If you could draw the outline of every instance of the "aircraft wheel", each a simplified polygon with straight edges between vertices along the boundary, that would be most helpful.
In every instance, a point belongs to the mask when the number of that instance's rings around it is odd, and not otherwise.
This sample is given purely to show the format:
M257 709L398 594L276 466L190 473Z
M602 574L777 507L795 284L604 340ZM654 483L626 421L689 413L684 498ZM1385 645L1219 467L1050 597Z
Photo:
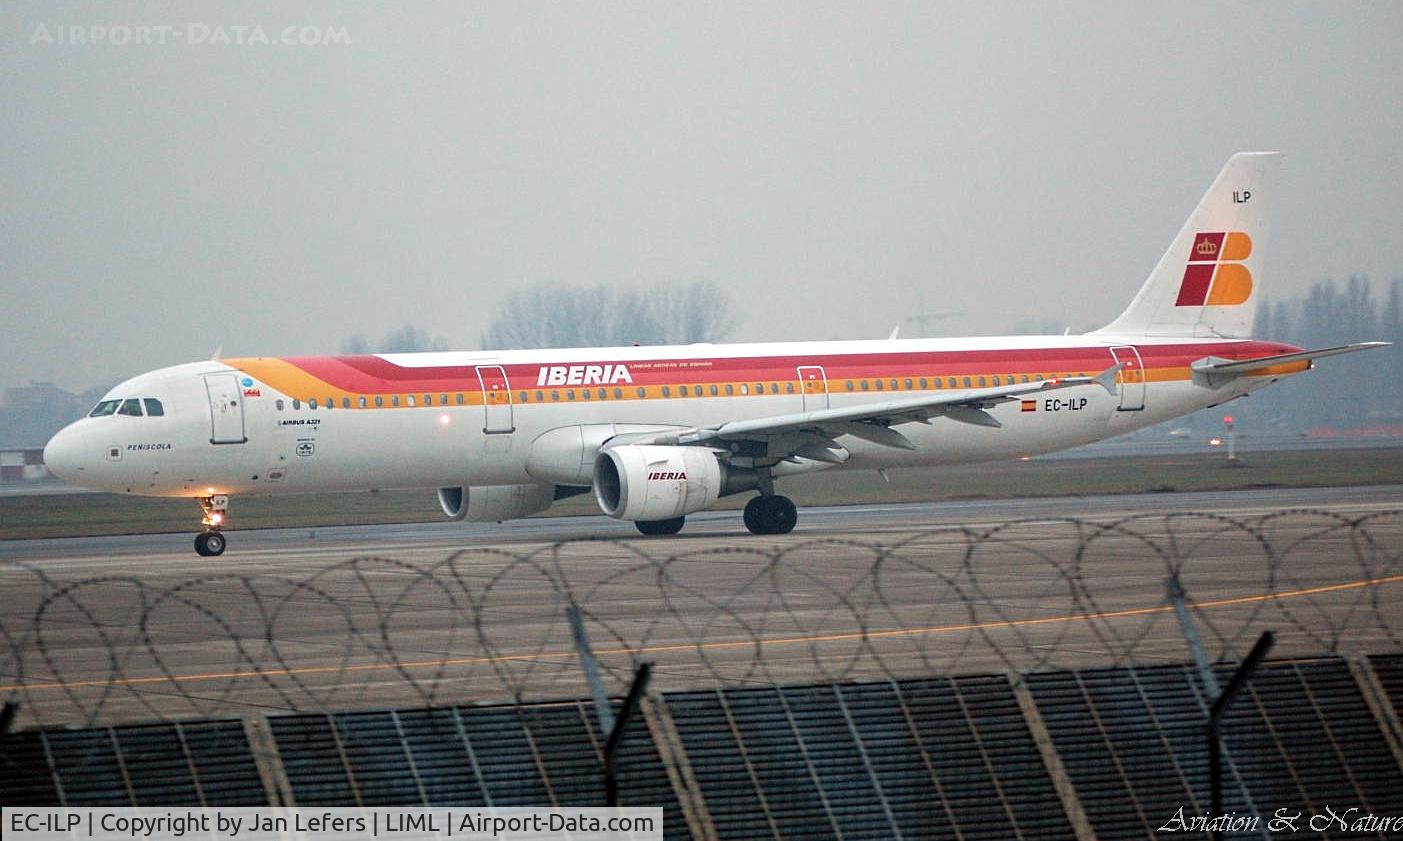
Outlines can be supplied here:
M661 536L677 534L683 527L685 523L685 516L665 520L653 521L635 521L635 525L639 532L647 536Z
M797 508L789 498L782 496L759 496L752 499L746 505L743 516L746 527L752 534L763 535L786 534L792 531L797 523Z
M212 531L200 532L195 539L195 547L197 554L208 557L222 555L227 545L227 540L220 532Z

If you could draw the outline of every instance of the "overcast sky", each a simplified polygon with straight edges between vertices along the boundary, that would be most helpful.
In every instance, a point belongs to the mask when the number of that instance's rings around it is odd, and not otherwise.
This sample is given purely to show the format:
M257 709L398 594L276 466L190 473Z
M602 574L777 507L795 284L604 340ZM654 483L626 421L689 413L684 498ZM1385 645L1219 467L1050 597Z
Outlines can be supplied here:
M780 4L320 5L289 13L282 4L101 6L9 2L0 7L0 387L47 379L76 390L208 355L332 353L350 333L377 336L407 321L473 349L505 294L528 283L670 283L705 277L729 289L743 309L739 340L880 337L913 311L959 310L943 333L998 333L1031 318L1084 329L1109 320L1127 303L1227 156L1238 150L1277 149L1288 154L1263 283L1269 295L1297 295L1318 279L1364 273L1381 282L1403 271L1403 3ZM131 28L148 26L147 44L70 44L71 28ZM281 44L288 26L331 29L330 44Z

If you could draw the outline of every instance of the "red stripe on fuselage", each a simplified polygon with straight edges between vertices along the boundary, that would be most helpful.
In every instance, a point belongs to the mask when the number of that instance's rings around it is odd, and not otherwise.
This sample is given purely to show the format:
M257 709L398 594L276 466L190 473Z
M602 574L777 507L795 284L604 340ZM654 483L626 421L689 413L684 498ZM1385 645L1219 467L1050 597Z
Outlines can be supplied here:
M718 357L699 359L645 359L634 361L605 359L587 362L557 362L544 357L538 362L504 365L513 389L534 389L542 367L626 366L631 380L622 385L704 384L722 382L796 380L798 366L823 366L828 380L1040 373L1098 373L1114 363L1106 346L1073 348L1039 348L994 350L897 352L891 353L800 355L765 357ZM396 365L377 356L344 356L340 357L289 357L282 360L342 390L363 395L429 392L475 392L481 390L474 365L411 367ZM1208 355L1236 361L1294 352L1300 349L1275 342L1245 341L1226 344L1193 343L1137 346L1145 369L1183 367ZM620 385L620 383L592 383L588 385Z

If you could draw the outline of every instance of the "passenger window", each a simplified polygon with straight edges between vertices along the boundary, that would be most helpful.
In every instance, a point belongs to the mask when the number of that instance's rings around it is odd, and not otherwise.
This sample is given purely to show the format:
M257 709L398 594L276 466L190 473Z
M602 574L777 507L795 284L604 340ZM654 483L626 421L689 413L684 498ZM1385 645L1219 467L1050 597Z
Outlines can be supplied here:
M292 408L295 410L300 410L302 407L300 399L293 399L292 404Z
M142 411L139 399L132 398L124 400L117 412L118 414L138 417L142 416Z
M669 386L662 386L662 397L667 398L671 396L671 390Z
M349 397L342 397L342 408L347 409L351 408L351 402Z
M569 388L566 392L566 397L568 401L572 401L576 399L576 395L575 390Z
M741 384L740 389L740 393L743 395L749 395L749 384Z
M586 388L581 389L581 398L584 400L591 400L591 393L590 389Z
M313 397L309 399L308 404L308 408L314 410L318 408L318 402L317 398Z
M786 383L786 392L792 395L795 391L795 384L791 381Z
M117 400L105 400L98 403L89 414L89 417L96 417L109 416L115 413L121 401Z
M764 383L755 383L755 393L763 395L764 391Z
M613 391L613 395L614 399L622 399L623 396L622 389L616 387Z
M524 391L519 394L518 402L524 403L528 401L528 393ZM425 395L425 405L432 405L431 399L431 395Z
M361 395L358 399L358 408L364 409L367 408L367 398Z
M553 390L551 393L551 400L558 402L560 399L560 392L557 390Z
M414 407L416 404L416 400L413 394L406 397L407 405L410 407ZM398 405L398 399L396 396L396 405Z
M919 381L919 386L921 390L926 390L928 387L928 383L927 379L923 377Z
M637 397L641 399L646 397L646 388L640 386L636 388L636 393Z
M597 390L597 395L598 399L603 400L607 399L607 389L601 388ZM620 390L616 389L614 390L617 392Z
M392 407L399 407L400 403L400 399L399 395L393 395L391 398L391 403Z
M278 398L275 402L275 407L277 411L283 411L285 408L284 400Z
M854 390L854 382L851 380L847 380L845 383L846 390L850 392Z
M869 390L869 382L865 379L860 382L860 387L863 392Z
M144 402L147 416L155 417L164 416L164 411L162 403L158 399L150 398L145 398Z
M331 409L335 407L335 398L328 397L325 401L325 406L327 409Z
M947 382L946 387L952 389L957 387L957 381L955 377L949 377L946 382Z
M1026 373L1021 376L1021 383L1030 383L1030 378Z
M423 394L423 406L432 406L434 402L432 394ZM523 394L523 400L525 399L524 392Z
M449 399L447 393L441 393L439 396L439 405L443 406L447 406L449 403Z
M771 382L770 385L770 394L779 394L779 388L778 383Z
M1001 385L1001 381L998 375L993 376L991 381L993 386L997 386Z
M713 396L717 396L719 393L718 386L713 384L709 388L710 394Z
M375 406L378 408L383 407L384 403L384 399L382 395L376 395L374 399Z
M539 390L535 392L535 401L539 403L544 401L544 393Z
M465 404L465 399L463 393L456 393L456 403L461 406Z
M904 380L904 385L905 389L910 390L913 388L913 380L909 378Z
M725 386L725 392L728 397L734 395L734 386L728 382Z
M963 377L963 384L965 388L969 388L972 386L971 377Z
M879 378L874 380L874 385L876 390L880 391L884 390L884 382Z
M689 395L688 386L684 385L678 386L679 395L684 397Z

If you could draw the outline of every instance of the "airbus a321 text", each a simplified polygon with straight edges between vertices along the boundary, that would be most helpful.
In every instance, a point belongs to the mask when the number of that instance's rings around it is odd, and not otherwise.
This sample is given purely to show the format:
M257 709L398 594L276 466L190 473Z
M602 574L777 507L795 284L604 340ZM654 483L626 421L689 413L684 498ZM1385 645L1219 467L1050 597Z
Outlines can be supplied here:
M775 490L786 477L817 471L935 465L1005 459L1063 449L1118 435L1236 398L1313 366L1313 359L1384 344L1372 342L1309 351L1248 337L1261 290L1266 206L1272 201L1279 154L1245 153L1232 156L1127 309L1107 326L1082 336L1000 337L219 359L164 368L132 378L112 389L86 417L61 430L44 449L51 472L77 485L120 493L198 498L205 516L194 547L203 556L223 553L229 499L235 495L313 493L375 488L435 488L449 518L497 522L531 515L568 496L592 492L603 514L633 522L646 536L677 533L687 514L707 509L726 495L755 492L744 511L744 525L755 534L784 534L796 526L796 505Z

